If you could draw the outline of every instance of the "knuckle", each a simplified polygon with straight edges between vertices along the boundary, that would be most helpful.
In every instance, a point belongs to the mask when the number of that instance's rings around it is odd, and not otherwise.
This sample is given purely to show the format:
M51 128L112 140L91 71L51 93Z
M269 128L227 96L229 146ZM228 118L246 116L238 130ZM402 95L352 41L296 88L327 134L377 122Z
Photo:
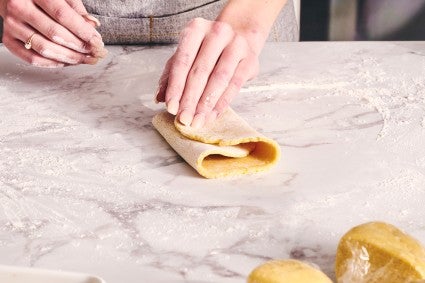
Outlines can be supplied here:
M51 25L47 27L46 34L47 38L52 39L56 36L57 32L57 30L55 26L53 25Z
M69 6L74 10L77 11L81 10L80 2L78 1L67 1Z
M171 95L174 96L174 95L178 95L179 93L181 94L183 88L178 84L174 83L170 83L167 87L167 88L166 92Z
M233 43L236 47L236 48L244 50L246 52L248 45L247 41L243 36L236 34L233 39Z
M195 65L191 68L190 75L194 76L205 75L209 73L209 69L207 65L208 64L200 63L199 63Z
M195 108L196 102L194 98L192 97L186 97L184 96L181 102L181 109L183 109L193 113L195 112Z
M62 6L55 8L52 13L54 18L59 21L66 19L67 10L66 7Z
M6 6L5 6L7 14L8 13L19 13L24 12L23 7L24 9L23 2L24 1L18 0L10 0L6 2Z
M16 23L15 19L11 16L10 15L6 15L3 19L3 25L5 26L3 26L5 30L9 30L7 29L14 27Z
M181 52L181 53L177 55L174 59L174 67L179 68L183 68L187 69L191 67L191 65L190 54L184 51Z
M180 33L179 38L179 43L182 43L187 36L192 33L192 28L190 24L184 28Z
M223 112L225 108L229 105L230 101L229 100L231 99L223 97L220 101L219 100L214 108L214 112L215 111L219 114Z
M218 70L212 75L213 79L223 84L223 85L227 85L229 82L231 78L231 72L227 69L223 69L225 68Z
M200 17L198 17L193 19L188 23L187 27L190 29L194 28L195 29L203 26L207 20L204 19Z
M213 101L205 99L198 105L197 112L198 113L207 113L211 111L213 109L214 105Z
M212 26L211 31L214 34L220 36L220 35L232 33L233 31L230 25L226 23L218 21L215 21Z
M234 87L238 90L241 88L242 88L243 84L244 84L245 80L242 76L234 76L231 81L231 85Z
M48 52L46 48L42 42L40 41L34 41L33 39L32 44L32 48L36 51L43 56L45 56L46 52L47 54Z
M198 102L198 98L194 95L190 95L189 93L185 92L182 97L181 102L182 108L187 108L185 109L193 110L193 112L195 107L194 107L197 103Z

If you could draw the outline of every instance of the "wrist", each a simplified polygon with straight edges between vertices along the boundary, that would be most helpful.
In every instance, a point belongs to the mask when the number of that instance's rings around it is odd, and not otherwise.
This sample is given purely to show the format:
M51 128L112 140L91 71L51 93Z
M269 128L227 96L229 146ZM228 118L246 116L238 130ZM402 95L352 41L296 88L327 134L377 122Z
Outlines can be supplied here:
M259 55L261 51L268 36L268 30L254 20L248 19L243 20L245 21L240 21L237 19L228 19L220 16L215 20L219 21L224 22L230 25L233 29L235 33L245 38L249 46L253 52L257 55Z
M217 18L217 21L225 22L231 25L235 31L237 33L245 37L253 51L258 55L261 51L276 18L287 1L287 0L238 0L229 0Z

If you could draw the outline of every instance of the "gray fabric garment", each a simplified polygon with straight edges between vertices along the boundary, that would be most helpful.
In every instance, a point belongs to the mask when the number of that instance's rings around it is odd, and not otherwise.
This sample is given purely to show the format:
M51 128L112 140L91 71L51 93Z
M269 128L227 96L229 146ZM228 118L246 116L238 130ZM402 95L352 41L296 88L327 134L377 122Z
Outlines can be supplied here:
M102 25L99 29L106 44L134 44L157 43L177 43L180 32L189 20L198 17L202 17L211 20L215 19L227 1L225 0L152 0L111 0L107 1L97 0L83 0L87 10L101 21ZM269 41L299 41L299 28L297 23L292 0L288 0L286 5L280 14L270 33ZM0 37L2 35L0 27ZM0 23L2 28L1 18Z
M217 0L213 1L209 0L152 0L148 1L144 0L127 0L115 1L83 0L88 11L100 20L102 24L99 30L106 44L132 44L155 43L177 43L180 32L189 21L194 18L199 17L211 20L215 19L228 0ZM270 33L269 41L299 41L299 30L296 19L292 0L289 0L285 7L280 14Z

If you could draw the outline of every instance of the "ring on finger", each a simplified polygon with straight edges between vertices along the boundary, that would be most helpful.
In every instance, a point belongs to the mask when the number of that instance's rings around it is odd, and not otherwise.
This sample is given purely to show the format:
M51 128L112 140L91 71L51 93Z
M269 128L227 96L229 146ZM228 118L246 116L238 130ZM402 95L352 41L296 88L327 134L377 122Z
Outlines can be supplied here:
M36 35L35 31L28 39L25 43L25 45L24 45L27 50L30 50L32 47L32 41L35 35Z

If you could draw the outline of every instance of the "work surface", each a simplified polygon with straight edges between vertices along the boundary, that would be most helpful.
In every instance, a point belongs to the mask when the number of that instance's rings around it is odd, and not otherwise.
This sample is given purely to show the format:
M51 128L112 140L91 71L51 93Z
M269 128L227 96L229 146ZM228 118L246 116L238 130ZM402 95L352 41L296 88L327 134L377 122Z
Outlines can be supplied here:
M157 282L162 283L243 282L252 268L270 258L294 258L314 263L331 276L337 243L342 234L355 225L372 220L383 220L398 226L425 243L425 43L284 43L267 45L261 57L261 71L259 77L247 85L233 104L234 110L260 132L276 140L282 148L282 158L278 166L265 173L237 178L216 180L203 179L174 152L150 124L152 116L164 107L153 102L157 81L167 58L172 54L173 47L109 47L110 55L97 66L85 66L51 70L33 68L12 57L4 47L0 48L0 264L31 266L85 272L101 276L109 283Z

